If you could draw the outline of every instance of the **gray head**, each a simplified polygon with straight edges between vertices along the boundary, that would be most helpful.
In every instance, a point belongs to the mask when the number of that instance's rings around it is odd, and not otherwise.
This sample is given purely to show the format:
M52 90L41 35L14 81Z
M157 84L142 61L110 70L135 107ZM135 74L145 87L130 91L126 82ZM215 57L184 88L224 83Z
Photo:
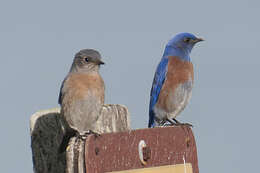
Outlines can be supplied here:
M100 66L101 65L105 64L103 63L105 62L101 61L101 56L99 52L93 49L84 49L82 50L81 50L75 55L73 63L71 67L70 72L87 72L98 71Z

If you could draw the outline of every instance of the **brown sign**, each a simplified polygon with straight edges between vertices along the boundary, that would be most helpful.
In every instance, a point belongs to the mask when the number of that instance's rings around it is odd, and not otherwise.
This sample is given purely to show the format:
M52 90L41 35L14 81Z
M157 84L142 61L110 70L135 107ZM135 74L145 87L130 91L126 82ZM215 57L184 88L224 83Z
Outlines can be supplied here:
M137 171L141 168L150 168L141 170L148 173L156 172L158 169L164 170L172 172L173 169L180 170L176 173L199 173L196 146L193 134L190 128L185 126L179 126L177 127L167 127L135 130L127 132L111 133L103 134L98 137L91 135L86 139L85 152L86 173L98 173L118 171L128 170ZM169 167L163 167L161 166L168 166Z

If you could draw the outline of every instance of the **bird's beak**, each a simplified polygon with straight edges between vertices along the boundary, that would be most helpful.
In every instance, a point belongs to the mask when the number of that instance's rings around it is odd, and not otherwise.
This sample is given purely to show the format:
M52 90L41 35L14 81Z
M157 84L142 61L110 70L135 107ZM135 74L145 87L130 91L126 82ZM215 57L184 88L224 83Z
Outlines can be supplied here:
M99 64L97 65L104 65L105 63L101 60L100 59L97 63Z
M204 39L200 38L195 38L197 39L193 40L194 43L198 43L199 42L204 41Z

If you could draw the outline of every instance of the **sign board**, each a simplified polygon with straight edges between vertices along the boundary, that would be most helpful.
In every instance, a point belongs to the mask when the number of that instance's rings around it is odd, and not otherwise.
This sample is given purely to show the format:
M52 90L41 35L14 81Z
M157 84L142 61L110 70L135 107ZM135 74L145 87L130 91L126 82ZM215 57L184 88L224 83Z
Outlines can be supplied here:
M186 126L177 126L173 127L163 127L147 129L142 129L125 132L111 133L103 134L96 138L93 134L86 139L85 150L85 166L86 173L100 173L121 171L132 173L155 173L159 172L164 173L170 172L183 173L199 173L197 156L196 143L191 128Z

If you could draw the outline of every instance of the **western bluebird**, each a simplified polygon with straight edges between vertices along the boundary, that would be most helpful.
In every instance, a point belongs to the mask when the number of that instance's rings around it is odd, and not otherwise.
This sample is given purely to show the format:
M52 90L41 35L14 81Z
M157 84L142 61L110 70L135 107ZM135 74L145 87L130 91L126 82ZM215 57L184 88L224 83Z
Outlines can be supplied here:
M65 78L63 82L61 87L58 101L61 106L61 114L66 121L65 121L70 128L66 130L62 145L66 145L70 137L75 135L76 132L79 135L84 135L88 132L95 131L96 122L100 114L102 106L104 103L104 92L105 88L103 80L99 73L100 64L101 65L105 63L101 61L101 56L99 52L95 50L91 49L83 49L76 54L69 72Z
M154 78L150 94L149 117L149 122L148 127L163 126L166 122L170 122L173 125L177 125L181 123L175 119L178 114L184 109L191 97L191 92L193 85L193 80L194 76L193 71L193 66L190 59L190 53L194 45L198 42L203 41L203 39L195 37L193 34L187 33L180 33L170 40L167 44L162 58L157 68Z

